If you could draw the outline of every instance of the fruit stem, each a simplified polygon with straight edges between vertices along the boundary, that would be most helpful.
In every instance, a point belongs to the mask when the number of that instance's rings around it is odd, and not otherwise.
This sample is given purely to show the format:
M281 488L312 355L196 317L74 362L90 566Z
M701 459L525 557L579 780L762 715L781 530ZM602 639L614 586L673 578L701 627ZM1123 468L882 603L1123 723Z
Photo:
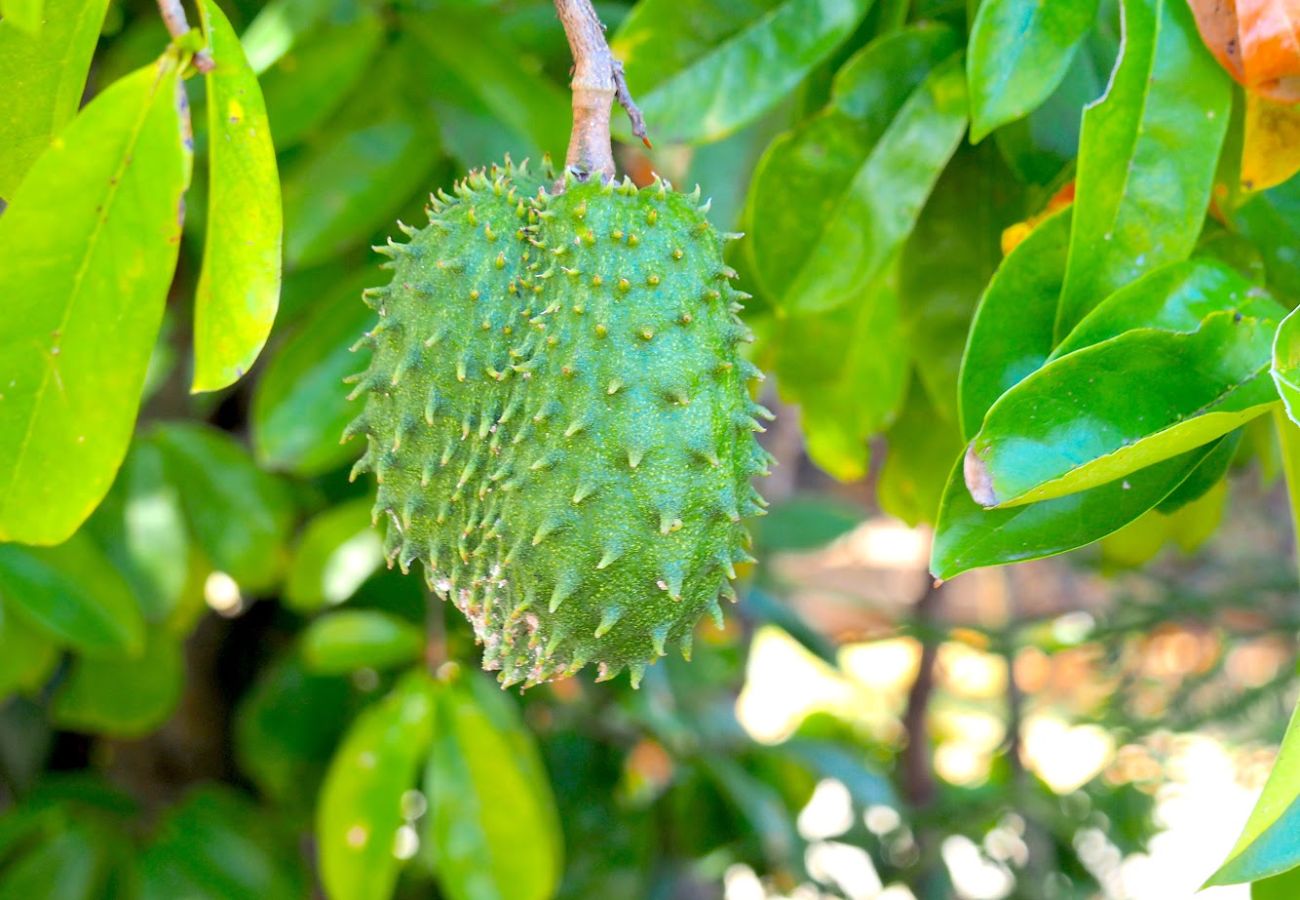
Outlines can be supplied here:
M610 118L613 101L617 99L627 112L635 135L649 148L644 120L627 87L621 62L614 58L605 39L604 28L589 0L555 0L556 9L565 31L574 60L572 86L573 125L566 157L566 168L577 180L585 180L598 172L606 182L616 177L610 133Z
M167 30L173 40L179 40L191 31L181 0L157 0L160 13ZM213 70L214 62L206 49L195 52L191 62L200 73L207 73Z

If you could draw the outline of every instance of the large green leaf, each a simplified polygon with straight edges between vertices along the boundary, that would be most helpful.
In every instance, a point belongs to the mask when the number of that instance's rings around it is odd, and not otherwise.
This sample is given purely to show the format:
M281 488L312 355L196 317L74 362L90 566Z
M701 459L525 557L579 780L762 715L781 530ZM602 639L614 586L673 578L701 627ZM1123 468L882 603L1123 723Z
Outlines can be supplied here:
M25 622L4 603L0 601L0 646L5 649L0 655L0 702L15 692L36 690L52 672L59 658L58 647L50 637Z
M265 466L310 476L326 472L360 455L356 445L340 444L344 427L361 411L349 401L342 379L367 367L370 350L363 347L352 353L351 348L373 323L374 313L361 301L361 290L382 281L382 273L367 265L330 290L315 309L275 348L255 387L251 412L252 442L259 461Z
M1251 883L1250 900L1292 900L1300 895L1300 867L1281 874Z
M280 150L295 146L333 113L359 83L380 47L384 31L378 15L367 11L354 21L345 25L328 24L312 31L290 52L281 58L260 77L268 118L272 124L275 146Z
M196 392L220 389L241 378L253 363L270 333L279 298L282 221L279 178L274 149L261 90L235 33L214 0L198 0L214 66L205 76L208 116L208 196L203 263L197 283L194 318L195 371L191 389Z
M1278 395L1266 372L1275 320L1244 317L1227 310L1210 314L1193 334L1139 328L1058 358L1019 383L994 404L965 455L965 479L976 500L987 507L1017 504L1058 497L1103 484L1206 443L1265 412Z
M384 562L381 538L372 524L372 501L367 497L338 505L318 515L308 523L295 549L285 587L284 598L287 605L301 612L308 612L345 602Z
M972 24L967 68L971 107L971 139L978 141L999 126L1023 117L1041 104L1061 82L1072 61L1076 48L1096 18L1098 0L983 0Z
M27 548L15 545L0 545L0 595L4 599L6 611L19 615L31 625L88 656L113 658L136 655L144 649L145 623L128 585L101 551L86 535L78 534L59 546Z
M665 143L700 143L720 139L769 111L788 94L851 33L871 5L871 0L706 0L684 4L675 0L644 0L633 8L610 42L615 55L624 62L629 88L644 112L652 139Z
M1300 423L1300 313L1294 310L1281 323L1275 335L1271 370L1278 392L1284 403L1288 414L1294 422Z
M286 171L283 186L286 262L295 268L320 263L370 237L374 231L389 222L401 205L416 192L437 156L422 117L408 111L394 110L371 123L332 136L298 158Z
M4 20L23 31L33 35L38 35L43 29L43 20L45 0L0 0L0 14L3 14Z
M548 779L530 735L523 725L513 701L477 673L465 673L458 682L445 686L439 696L436 734L425 774L425 794L429 801L427 836L436 859L436 877L449 900L545 900L553 895L562 871L561 830Z
M1188 257L1201 230L1231 106L1230 80L1204 48L1185 0L1128 0L1124 4L1124 50L1104 97L1084 112L1079 158L1073 232L1056 333L1062 336L1097 303L1134 278L1161 265Z
M790 313L824 311L852 301L880 274L914 226L927 197L959 141L965 125L965 98L959 58L953 57L927 74L928 53L944 48L952 37L945 31L932 28L890 36L867 49L845 79L836 81L836 106L773 143L756 170L748 215L754 262L767 295Z
M423 631L419 627L400 617L377 610L358 610L329 613L316 619L306 628L301 637L303 659L309 670L321 674L342 674L365 668L384 670L416 662L421 658L425 643Z
M970 329L960 371L959 406L963 435L968 440L977 433L987 411L1001 395L1041 366L1052 352L1055 320L1068 249L1071 217L1068 208L1041 223L1007 255L986 288Z
M1065 168L1077 158L1081 121L1080 110L1099 96L1104 86L1092 53L1077 52L1059 85L1040 105L1025 117L999 127L993 135L997 147L1012 172L1023 183L1047 187L1057 185L1063 181Z
M181 646L176 638L157 629L147 631L143 652L137 658L121 660L80 657L74 661L66 679L61 682L50 709L51 720L60 728L97 733L123 738L140 737L153 730L169 716L180 698L184 675L184 663Z
M1262 793L1241 834L1226 860L1207 882L1207 886L1248 882L1279 874L1300 865L1300 841L1296 838L1300 830L1300 709L1292 717L1273 767Z
M0 94L0 198L11 200L24 175L53 138L75 114L83 93L87 73L108 4L107 0L46 0L47 21L37 34L28 33L7 19L0 21L0 83L6 87Z
M321 878L328 895L335 900L389 900L403 862L396 853L398 834L404 823L403 796L414 787L419 767L433 736L437 688L426 673L417 669L405 676L385 699L363 712L352 725L332 761L318 800L315 831Z
M1263 257L1269 285L1290 305L1300 304L1300 260L1294 250L1300 244L1300 178L1293 178L1278 187L1252 195L1248 201L1227 213L1234 229L1249 239L1259 250Z
M440 7L434 15L413 16L406 20L407 29L436 71L440 68L448 82L439 84L430 101L441 116L450 113L451 121L443 123L450 147L457 138L453 133L462 123L456 119L484 112L522 142L491 148L487 157L461 161L478 168L508 151L519 158L549 154L560 159L567 144L571 116L569 95L541 72L539 64L501 37L492 27L485 27L485 17L465 18Z
M179 805L170 810L160 824L153 841L141 857L141 900L300 900L307 895L305 872L291 835L284 833L277 818L228 788L205 786L192 790Z
M126 450L179 246L181 197L189 177L190 152L182 143L176 60L170 55L110 86L90 104L35 163L0 222L0 295L6 301L0 336L0 539L52 544L66 539L104 497Z
M1052 360L1136 328L1154 328L1167 331L1194 332L1211 313L1226 311L1246 317L1277 323L1286 312L1272 297L1225 264L1216 260L1202 258L1168 265L1155 270L1111 295L1088 314L1052 352Z
M323 22L330 21L345 25L354 21L360 11L357 3L352 0L272 0L261 7L242 35L241 42L254 72L260 75L297 45L300 39Z
M171 481L178 486L190 528L212 564L234 578L239 584L254 591L271 586L283 571L287 558L286 544L293 517L292 504L285 485L275 477L258 469L242 446L225 433L211 427L194 424L169 424L157 427L151 438L164 452Z
M929 569L937 578L948 579L971 569L1043 558L1076 549L1114 533L1160 503L1210 459L1217 442L1092 489L1053 499L1008 508L984 509L973 500L963 480L962 466L958 464L951 473L941 502Z
M961 451L963 442L956 425L934 407L928 391L914 377L905 403L897 420L885 434L886 455L877 480L877 498L882 510L912 526L934 523L939 512L945 482L953 460Z
M771 365L783 398L799 404L808 453L815 463L839 480L848 481L866 476L868 460L868 439L888 425L901 405L907 386L910 358L900 319L896 272L889 271L855 301L830 312L785 317L774 321L771 336L765 341L773 351Z

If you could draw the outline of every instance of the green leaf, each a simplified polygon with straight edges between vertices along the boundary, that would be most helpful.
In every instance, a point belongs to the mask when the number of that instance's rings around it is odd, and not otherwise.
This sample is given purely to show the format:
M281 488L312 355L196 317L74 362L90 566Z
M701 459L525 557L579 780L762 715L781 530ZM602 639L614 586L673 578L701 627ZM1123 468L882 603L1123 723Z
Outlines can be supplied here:
M1178 487L1158 504L1155 511L1167 515L1173 514L1183 507L1198 500L1224 479L1241 444L1244 428L1230 433L1215 444L1213 449Z
M1213 452L1217 442L1092 489L1049 500L1008 508L984 509L973 500L965 484L960 463L953 470L941 501L929 569L938 578L946 580L971 569L1044 558L1085 546L1115 532L1148 511L1178 488Z
M1196 331L1211 314L1224 311L1267 322L1279 322L1286 312L1274 299L1221 261L1203 258L1167 265L1155 270L1117 291L1092 310L1065 338L1052 353L1051 360L1133 330L1146 328L1188 333Z
M865 511L859 506L833 498L806 494L799 494L787 500L774 504L767 515L754 523L755 544L765 553L785 551L812 550L823 546L855 528L866 516Z
M307 888L298 853L290 836L282 833L274 817L228 788L204 786L191 790L181 803L167 812L154 839L141 858L142 900L267 900L296 900L306 895Z
M1230 81L1205 48L1184 0L1130 0L1123 4L1123 51L1104 97L1085 111L1080 144L1073 232L1056 333L1063 335L1096 304L1129 281L1158 266L1188 257L1202 228L1231 105Z
M355 21L344 25L325 25L314 30L261 75L260 82L276 148L282 150L295 146L335 112L361 80L380 47L383 36L383 26L378 16L366 10Z
M476 673L465 673L460 681L442 688L437 702L437 727L425 774L425 794L429 802L427 836L434 854L439 885L450 900L545 900L553 895L562 871L561 829L548 779L530 735L523 725L513 700Z
M48 636L26 623L0 601L0 646L5 650L0 656L0 702L16 692L30 692L40 687L51 674L59 658L58 647Z
M0 293L7 307L0 325L0 488L0 539L49 544L65 540L103 498L125 454L178 250L181 195L188 181L190 153L182 144L176 60L168 56L109 87L86 107L34 165L0 220Z
M43 17L45 4L44 0L1 0L0 5L0 11L3 15L5 21L10 22L17 28L34 36L40 34L44 25Z
M354 0L271 0L262 6L241 37L241 42L253 71L260 75L292 49L303 35L310 32L321 23L327 20L346 25L356 18L358 7Z
M1300 895L1300 867L1278 875L1252 883L1250 896L1251 900L1292 900Z
M261 672L253 688L240 703L235 716L234 750L240 771L248 774L261 791L279 803L309 809L315 805L317 788L357 704L357 695L346 678L317 676L307 673L297 652L274 661Z
M899 409L906 391L910 360L901 322L895 272L889 272L863 292L858 300L831 311L778 318L773 324L772 334L764 341L772 350L771 364L783 398L800 406L807 451L814 462L837 479L848 481L864 477L868 469L868 439L888 425Z
M775 303L792 313L827 310L851 301L879 276L914 226L923 204L957 145L965 125L966 99L959 57L929 69L951 45L953 35L945 29L926 27L901 32L876 41L854 58L836 79L834 102L828 110L773 142L756 168L747 215L753 263L765 291Z
M1291 719L1271 772L1260 797L1235 845L1220 868L1210 877L1205 886L1232 884L1257 880L1280 874L1300 865L1300 841L1295 838L1300 828L1300 710Z
M1233 228L1253 242L1263 255L1269 286L1291 305L1300 304L1300 259L1296 258L1295 248L1300 245L1300 178L1293 178L1278 187L1252 195L1248 201L1228 213Z
M429 99L441 118L448 113L451 117L442 124L450 147L455 149L456 133L466 115L473 119L485 114L521 142L490 148L487 156L461 161L477 168L508 151L520 158L550 154L559 160L567 144L571 119L569 94L544 76L539 64L500 36L483 15L469 18L451 13L444 6L434 14L405 19L407 31L428 60L429 71L439 72L439 90Z
M662 143L703 143L720 139L770 111L849 36L871 6L871 0L704 0L687 4L669 0L641 0L624 21L610 42L613 53L624 62L629 89L644 113L652 140Z
M1006 256L987 286L970 328L959 377L959 408L964 438L969 439L977 433L987 411L1000 396L1047 361L1053 346L1053 332L1069 242L1071 215L1068 208L1041 223Z
M1291 523L1293 539L1296 549L1296 562L1300 565L1300 427L1281 410L1275 410L1273 418L1280 452L1282 470L1284 474L1291 514Z
M275 348L254 389L251 413L252 442L259 462L268 468L287 470L305 476L319 475L357 457L359 449L339 442L345 427L361 410L348 401L344 378L367 367L370 350L362 347L353 353L351 348L373 323L374 313L361 301L361 290L382 280L382 274L369 264L330 290L311 313Z
M191 530L212 564L246 588L254 591L272 586L283 570L287 558L286 544L294 513L286 486L275 477L258 469L242 446L226 434L208 426L193 424L166 424L158 427L149 438L163 451L171 481L180 489L183 506Z
M1281 322L1276 332L1273 346L1271 372L1279 394L1283 401L1288 414L1294 422L1300 423L1300 313L1294 310Z
M398 833L405 820L403 796L413 788L421 761L433 736L437 687L421 669L406 675L385 699L363 712L355 721L335 755L320 794L315 827L321 878L327 894L339 900L389 900L403 861L395 854Z
M111 888L110 859L111 848L103 824L96 822L82 822L71 816L60 830L5 869L0 877L0 897L11 900L28 897L39 897L51 900L96 900L107 895Z
M1073 59L1076 48L1096 19L1098 0L983 0L972 24L967 69L971 106L971 142L978 142L997 127L1021 118L1039 106L1061 82Z
M309 670L321 674L342 674L365 668L384 670L416 662L421 658L425 643L423 632L419 627L397 616L376 610L346 610L327 614L313 621L304 631L301 639L303 658Z
M282 226L279 175L262 92L234 32L215 0L199 0L198 4L215 68L204 76L207 91L209 180L203 263L196 288L194 330L195 370L191 390L195 392L218 390L241 378L253 363L270 333L279 297Z
M383 563L382 541L372 523L372 500L363 498L331 508L312 519L307 525L295 550L285 586L286 605L300 612L309 612L345 602Z
M1264 377L1275 322L1223 311L1211 314L1194 334L1135 329L1056 359L1011 389L991 409L965 455L965 478L976 500L986 507L1014 505L1061 496L1106 483L1210 441L1265 412L1278 396L1270 379Z
M59 546L27 548L14 545L0 545L0 593L8 610L19 615L30 624L88 656L103 657L135 656L144 649L145 624L128 585L100 550L86 535L78 534Z
M877 498L882 510L912 526L933 523L938 515L944 486L954 458L962 451L962 441L956 425L935 409L930 396L917 379L913 379L906 402L898 419L886 434L886 456L877 481Z
M11 199L26 173L57 133L76 114L108 4L107 0L46 0L46 21L38 34L30 34L8 19L0 21L0 83L6 86L0 97L0 198Z
M437 157L421 117L407 111L393 111L373 123L333 136L304 155L285 171L283 187L286 262L296 268L320 263L370 237L374 231L389 222L400 206L424 183L425 175Z
M170 716L180 698L184 677L184 663L181 646L175 638L157 629L150 629L146 634L143 652L136 658L125 660L77 658L54 696L50 711L51 719L58 727L69 730L97 733L119 738L138 738L152 731Z

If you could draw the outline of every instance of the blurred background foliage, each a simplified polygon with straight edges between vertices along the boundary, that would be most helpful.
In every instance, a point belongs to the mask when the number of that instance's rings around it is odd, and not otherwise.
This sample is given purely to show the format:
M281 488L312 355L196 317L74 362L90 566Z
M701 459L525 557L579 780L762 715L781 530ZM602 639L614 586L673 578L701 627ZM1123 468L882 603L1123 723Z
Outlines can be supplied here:
M422 581L385 569L366 484L347 479L355 448L337 441L351 414L341 380L366 362L348 350L372 319L358 292L385 279L371 250L401 220L420 223L429 190L500 157L561 157L568 133L568 48L551 4L542 0L242 0L223 4L264 90L283 185L285 280L272 339L251 375L223 392L189 395L191 304L204 238L204 165L195 166L178 269L133 445L107 499L67 544L0 551L0 897L301 898L329 889L333 897L562 898L1049 898L1190 896L1225 853L1268 770L1295 697L1295 578L1277 438L1257 419L1222 454L1231 475L1171 516L1153 510L1086 551L930 586L930 531L961 437L958 372L974 307L1004 253L1073 178L1081 108L1100 95L1120 48L1117 4L1080 3L1082 25L1056 49L1044 94L1023 118L986 102L978 145L964 139L963 69L953 60L979 6L962 0L596 4L651 124L654 152L619 146L621 166L641 184L656 170L678 185L703 184L719 228L749 231L755 215L784 223L766 249L752 236L732 245L770 379L763 400L780 413L764 442L779 461L741 599L722 628L702 624L691 663L666 658L639 689L581 678L505 695L480 673L471 632L427 597ZM799 181L800 168L857 167L894 115L912 116L909 137L881 154L869 252L852 256L876 301L821 311L815 290L790 283L803 229L834 213L836 198ZM1206 226L1200 245L1268 286L1290 307L1300 295L1300 187L1293 181L1249 196ZM154 59L169 39L151 3L109 4L87 94ZM872 52L863 47L910 22L907 40ZM197 154L206 153L205 115L195 114ZM190 80L191 103L202 110L202 79ZM924 81L933 110L910 93Z

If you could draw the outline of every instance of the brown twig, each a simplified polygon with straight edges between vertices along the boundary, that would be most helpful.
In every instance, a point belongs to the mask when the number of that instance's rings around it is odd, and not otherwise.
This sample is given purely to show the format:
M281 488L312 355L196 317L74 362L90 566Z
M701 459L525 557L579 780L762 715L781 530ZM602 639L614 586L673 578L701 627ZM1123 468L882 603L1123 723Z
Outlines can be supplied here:
M191 31L181 0L158 0L160 13L169 34L174 39L179 39ZM203 73L211 72L214 67L214 62L206 50L201 50L194 54L193 63L196 69Z
M589 0L555 0L555 6L568 40L574 61L572 82L573 125L566 157L566 169L581 181L597 173L605 180L612 180L616 175L610 132L610 114L616 98L631 120L633 133L649 147L643 116L633 100L626 84L621 63L613 57L605 38L604 28Z

